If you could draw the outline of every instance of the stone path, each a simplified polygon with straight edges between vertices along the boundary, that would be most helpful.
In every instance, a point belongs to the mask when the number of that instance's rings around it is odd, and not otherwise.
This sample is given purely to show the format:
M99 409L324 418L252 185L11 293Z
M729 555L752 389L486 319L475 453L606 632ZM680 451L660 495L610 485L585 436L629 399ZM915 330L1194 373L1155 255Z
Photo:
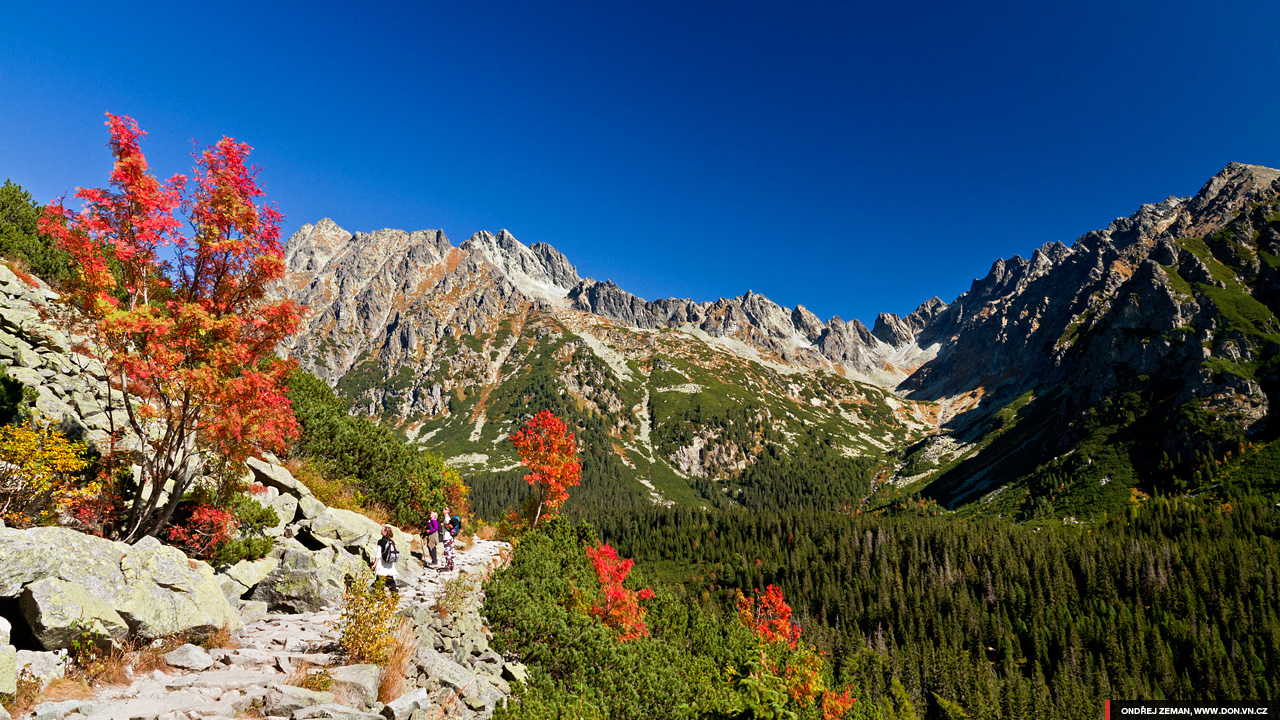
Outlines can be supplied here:
M137 678L129 685L104 688L93 699L40 704L29 718L36 720L212 720L216 718L260 717L264 700L269 708L288 708L288 704L267 699L273 684L284 683L300 662L318 666L333 666L341 661L333 655L339 635L336 625L340 609L333 607L316 612L299 614L269 614L263 619L248 624L234 649L213 649L206 654L192 647L184 658L169 656L170 662L184 665ZM458 552L454 571L439 571L429 564L412 585L401 584L401 610L431 606L446 582L462 573L477 574L494 565L509 547L508 543L476 539L469 549ZM338 705L323 705L265 717L369 719L382 716Z

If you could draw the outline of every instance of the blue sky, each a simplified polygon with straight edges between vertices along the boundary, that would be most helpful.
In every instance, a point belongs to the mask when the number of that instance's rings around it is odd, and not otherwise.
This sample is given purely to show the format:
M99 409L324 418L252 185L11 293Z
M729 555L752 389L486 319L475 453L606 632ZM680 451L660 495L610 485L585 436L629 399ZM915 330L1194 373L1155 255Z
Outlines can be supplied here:
M1231 160L1280 167L1280 2L901 2L895 3L663 2L419 2L405 3L24 3L7 5L0 33L0 174L22 184L41 202L106 182L109 165L103 112L132 115L149 134L143 146L159 174L189 171L192 140L204 145L227 135L249 142L269 196L286 215L285 233L327 215L349 230L443 228L456 245L477 230L506 228L525 243L548 241L566 254L584 276L609 279L645 298L676 296L705 300L755 290L784 305L871 323L879 311L905 313L935 294L950 302L999 257L1026 255L1046 241L1067 241L1167 195L1188 195Z

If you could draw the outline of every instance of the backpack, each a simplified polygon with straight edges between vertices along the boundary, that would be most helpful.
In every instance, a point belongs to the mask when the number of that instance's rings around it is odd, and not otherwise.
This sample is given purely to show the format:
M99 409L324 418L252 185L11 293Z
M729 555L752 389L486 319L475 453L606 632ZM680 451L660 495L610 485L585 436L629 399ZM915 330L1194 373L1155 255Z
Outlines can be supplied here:
M452 536L456 537L461 530L462 522L459 516L455 516L451 522L449 531Z
M382 548L382 559L385 563L394 564L399 560L400 555L398 549L393 540L387 538L385 543Z

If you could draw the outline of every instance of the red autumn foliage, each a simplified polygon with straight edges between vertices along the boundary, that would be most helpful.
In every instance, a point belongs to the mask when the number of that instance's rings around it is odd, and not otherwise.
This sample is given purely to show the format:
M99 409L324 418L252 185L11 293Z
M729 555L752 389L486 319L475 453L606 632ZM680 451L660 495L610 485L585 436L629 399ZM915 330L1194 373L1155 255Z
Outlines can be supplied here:
M625 588L624 583L634 564L633 559L619 559L616 550L605 542L594 548L589 547L584 550L601 585L604 600L591 608L591 614L601 619L604 624L617 632L619 641L629 641L649 634L643 620L644 612L639 601L654 597L654 590L647 588L636 591Z
M195 508L187 522L170 528L169 539L181 545L192 555L203 558L211 557L218 544L236 537L240 522L230 513L204 504Z
M762 594L758 589L752 598L747 598L740 593L736 603L740 621L767 642L785 642L791 648L795 648L800 636L800 628L791 621L791 610L780 589L770 584Z
M841 720L855 704L856 700L852 695L852 688L847 687L843 692L824 691L821 699L822 720Z
M568 432L566 424L548 410L543 410L527 421L522 429L509 437L520 455L522 464L531 469L524 479L537 488L538 506L532 525L534 529L544 510L553 512L568 499L568 487L579 485L582 466L577 457L578 451L574 434Z
M267 299L266 286L284 276L283 254L279 241L280 212L257 201L263 194L256 184L256 169L246 164L249 146L226 137L197 156L193 183L180 174L162 183L151 174L138 142L143 133L131 118L107 114L115 163L108 188L78 190L84 209L72 213L59 202L47 206L40 227L70 254L79 272L66 298L87 322L77 330L93 338L98 357L111 376L112 405L122 409L133 436L151 439L142 452L139 488L119 533L132 542L165 526L200 465L234 467L260 448L278 451L299 432L281 383L291 367L284 362L266 363L281 340L296 329L301 309L292 301Z

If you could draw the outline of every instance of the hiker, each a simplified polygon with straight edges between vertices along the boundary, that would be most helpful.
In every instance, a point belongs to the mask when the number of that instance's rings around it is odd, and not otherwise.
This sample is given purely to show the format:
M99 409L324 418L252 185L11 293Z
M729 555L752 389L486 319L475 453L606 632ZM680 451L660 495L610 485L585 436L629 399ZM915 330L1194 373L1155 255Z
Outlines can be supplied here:
M444 510L444 515L445 521L440 525L439 533L444 545L444 561L445 565L443 570L448 571L454 569L454 562L455 558L454 551L454 532L452 532L451 511L447 506Z
M390 526L384 526L381 538L378 542L376 555L371 567L375 575L375 584L378 577L385 578L386 587L393 592L398 592L396 579L397 573L395 564L399 559L399 551L392 537L392 530Z
M425 544L428 549L430 556L432 565L437 564L437 548L439 540L439 535L440 527L437 512L431 511L424 535Z
M449 522L449 530L452 536L456 538L461 531L462 523L460 516L454 515Z

